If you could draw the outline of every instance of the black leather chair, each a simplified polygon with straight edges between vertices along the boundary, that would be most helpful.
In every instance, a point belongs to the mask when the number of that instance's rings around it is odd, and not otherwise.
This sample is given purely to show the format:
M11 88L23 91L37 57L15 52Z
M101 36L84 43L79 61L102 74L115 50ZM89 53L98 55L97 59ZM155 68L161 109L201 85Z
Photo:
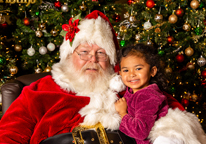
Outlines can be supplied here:
M30 74L17 77L15 80L11 80L2 85L1 89L2 97L2 115L4 114L14 100L18 97L22 90L24 86L30 85L33 82L47 75L51 75L51 73L49 72L44 72L46 73L42 73Z

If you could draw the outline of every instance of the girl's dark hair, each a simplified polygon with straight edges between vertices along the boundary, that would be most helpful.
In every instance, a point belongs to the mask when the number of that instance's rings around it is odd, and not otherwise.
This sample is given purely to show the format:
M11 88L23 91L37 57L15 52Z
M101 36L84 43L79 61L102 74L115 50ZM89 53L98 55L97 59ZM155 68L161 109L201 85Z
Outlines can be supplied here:
M121 61L123 57L132 56L130 55L144 58L145 61L150 65L150 69L154 66L158 67L157 68L157 72L155 76L150 78L150 79L149 83L151 84L156 83L161 90L167 90L167 83L163 70L162 66L160 64L160 60L157 49L152 46L141 43L134 45L123 48L119 51L118 56L118 61L120 65L120 69L121 67Z

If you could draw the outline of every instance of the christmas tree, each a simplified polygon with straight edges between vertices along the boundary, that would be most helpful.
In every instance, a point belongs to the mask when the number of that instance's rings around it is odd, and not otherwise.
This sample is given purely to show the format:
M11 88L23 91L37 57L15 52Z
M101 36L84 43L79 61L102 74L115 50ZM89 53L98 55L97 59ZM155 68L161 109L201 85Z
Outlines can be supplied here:
M205 9L206 1L204 0L199 1L195 0L190 1L186 0L128 0L124 7L127 10L124 14L124 20L119 25L117 30L119 42L122 47L132 44L143 42L149 45L152 45L158 49L158 54L160 55L162 64L164 67L165 73L167 77L169 86L168 92L173 95L176 99L180 101L187 111L194 113L198 118L204 129L206 130L206 61L205 56L206 58L206 23L205 16L206 12Z

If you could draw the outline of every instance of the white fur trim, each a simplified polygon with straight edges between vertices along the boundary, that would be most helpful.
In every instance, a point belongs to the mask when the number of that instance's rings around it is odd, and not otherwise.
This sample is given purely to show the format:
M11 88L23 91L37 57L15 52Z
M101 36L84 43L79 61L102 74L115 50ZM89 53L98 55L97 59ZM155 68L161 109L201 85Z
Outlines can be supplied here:
M126 89L126 87L122 81L121 76L117 74L116 73L110 81L110 85L109 86L111 90L118 92L120 92Z
M163 117L156 121L149 135L150 140L153 142L160 136L162 136L166 137L170 139L171 138L179 139L180 143L182 140L184 143L185 144L206 144L206 136L199 122L197 117L193 114L185 111L182 111L177 108L175 110L171 109L168 110L168 114L164 117Z
M153 144L183 144L185 143L181 140L174 138L170 138L162 136L160 136L156 138Z
M111 25L110 27L109 23L99 16L98 17L97 19L85 19L80 22L80 25L78 25L78 28L81 30L75 35L72 47L70 46L70 42L68 39L67 42L64 38L64 41L60 48L60 62L63 61L65 61L68 55L69 54L73 53L73 52L79 45L83 43L96 44L100 47L104 49L109 57L111 65L113 65L113 67L116 63L116 50L115 45L113 39L113 35Z

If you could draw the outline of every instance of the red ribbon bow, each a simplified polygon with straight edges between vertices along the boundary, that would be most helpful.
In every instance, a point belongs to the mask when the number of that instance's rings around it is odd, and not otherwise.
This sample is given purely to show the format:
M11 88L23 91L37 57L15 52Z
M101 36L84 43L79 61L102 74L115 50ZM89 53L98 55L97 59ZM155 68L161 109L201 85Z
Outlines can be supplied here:
M63 23L62 28L64 31L68 31L66 34L65 39L68 40L69 39L70 41L71 43L75 35L75 33L78 33L79 32L79 28L77 27L79 22L79 19L76 19L72 24L72 18L69 18L71 19L67 22L70 24L64 24Z

